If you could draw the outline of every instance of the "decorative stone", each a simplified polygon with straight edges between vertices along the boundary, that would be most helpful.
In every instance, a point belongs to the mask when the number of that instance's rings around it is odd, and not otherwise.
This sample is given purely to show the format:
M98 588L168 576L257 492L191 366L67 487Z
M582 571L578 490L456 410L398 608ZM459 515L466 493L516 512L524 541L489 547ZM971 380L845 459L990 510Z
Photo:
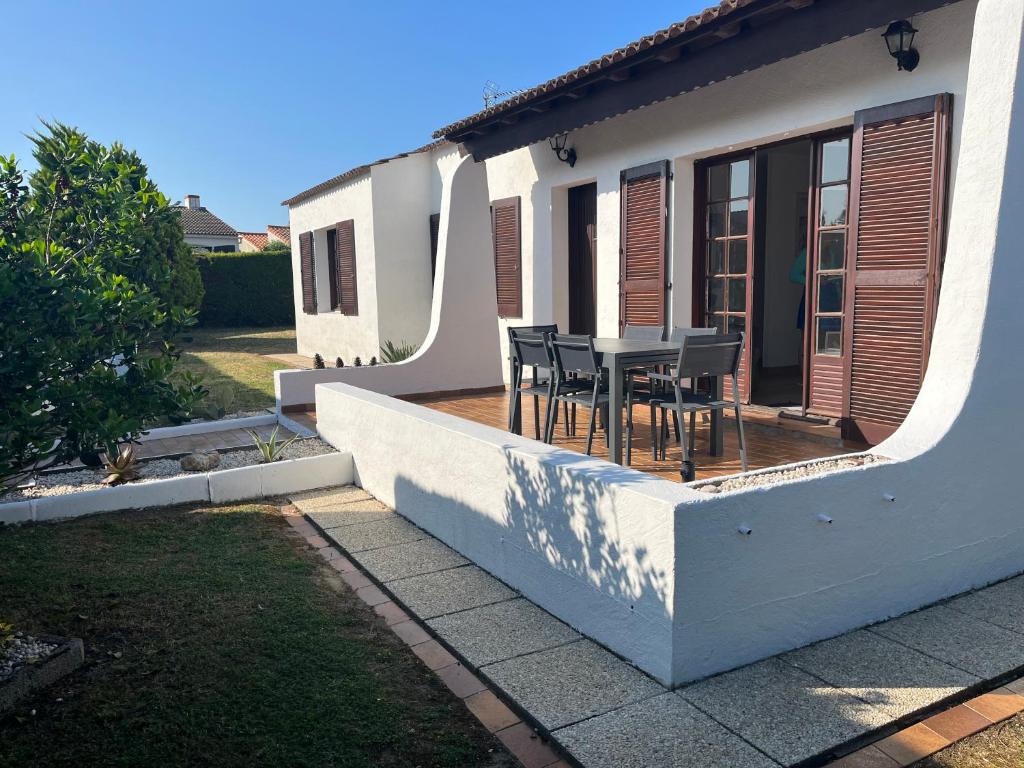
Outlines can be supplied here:
M203 472L210 471L218 467L221 461L221 457L217 451L196 451L181 458L180 463L182 470L193 472Z

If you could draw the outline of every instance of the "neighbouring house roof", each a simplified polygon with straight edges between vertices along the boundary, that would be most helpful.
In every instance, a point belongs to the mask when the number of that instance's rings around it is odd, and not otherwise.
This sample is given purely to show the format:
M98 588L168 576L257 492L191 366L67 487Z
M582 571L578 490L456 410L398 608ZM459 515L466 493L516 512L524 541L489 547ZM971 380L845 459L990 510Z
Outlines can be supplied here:
M289 206L306 200L351 180L362 176L369 172L372 167L412 155L429 151L449 143L446 139L441 139L406 152L401 153L366 164L355 167L299 193L294 196L283 201L282 205Z
M185 206L171 206L179 213L185 234L190 235L237 236L237 231L204 207L192 208Z
M268 234L261 232L239 232L238 234L241 240L244 240L258 250L265 248L268 243Z
M290 245L290 227L281 225L267 225L267 234L270 240L276 240Z
M484 120L510 111L520 105L564 89L590 76L636 57L654 47L697 29L710 22L725 18L736 11L754 3L759 0L722 0L718 4L601 56L583 65L442 128L434 132L434 138L448 137Z

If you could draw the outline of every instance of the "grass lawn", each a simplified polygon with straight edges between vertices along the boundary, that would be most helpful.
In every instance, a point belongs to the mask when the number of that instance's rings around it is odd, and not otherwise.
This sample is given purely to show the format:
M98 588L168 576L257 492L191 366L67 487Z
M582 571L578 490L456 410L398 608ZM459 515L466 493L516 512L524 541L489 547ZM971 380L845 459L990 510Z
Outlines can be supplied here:
M87 664L0 721L0 766L137 765L186 766L512 766L514 761L366 605L340 587L341 581L300 543L274 507L249 505L135 512L95 516L57 524L0 529L0 612L20 629L84 638Z
M292 366L266 358L267 354L286 354L295 352L295 328L192 328L179 343L183 352L179 368L191 371L202 377L206 387L215 392L219 388L230 388L234 394L233 401L227 408L229 412L261 409L274 406L274 392L273 371Z

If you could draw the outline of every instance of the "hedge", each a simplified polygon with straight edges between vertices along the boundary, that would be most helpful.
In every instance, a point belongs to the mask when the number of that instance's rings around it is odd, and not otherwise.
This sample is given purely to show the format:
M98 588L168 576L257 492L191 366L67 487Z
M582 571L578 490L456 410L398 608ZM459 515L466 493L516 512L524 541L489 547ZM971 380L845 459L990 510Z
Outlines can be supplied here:
M289 251L265 252L201 253L196 255L205 290L205 294L199 312L199 325L223 327L295 325L291 257Z

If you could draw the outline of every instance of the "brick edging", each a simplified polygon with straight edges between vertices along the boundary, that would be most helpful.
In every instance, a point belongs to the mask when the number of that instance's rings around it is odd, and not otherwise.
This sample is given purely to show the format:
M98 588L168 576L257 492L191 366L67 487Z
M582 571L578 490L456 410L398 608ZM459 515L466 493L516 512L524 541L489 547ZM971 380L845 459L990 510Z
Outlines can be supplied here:
M323 531L308 519L293 504L280 507L282 514L291 527L335 570L349 587L384 620L387 625L413 652L464 704L489 733L496 737L525 768L573 768L579 764L560 749L556 741L529 720L527 713L518 714L501 690L470 670L471 666L453 648L442 642L380 585L322 535Z

